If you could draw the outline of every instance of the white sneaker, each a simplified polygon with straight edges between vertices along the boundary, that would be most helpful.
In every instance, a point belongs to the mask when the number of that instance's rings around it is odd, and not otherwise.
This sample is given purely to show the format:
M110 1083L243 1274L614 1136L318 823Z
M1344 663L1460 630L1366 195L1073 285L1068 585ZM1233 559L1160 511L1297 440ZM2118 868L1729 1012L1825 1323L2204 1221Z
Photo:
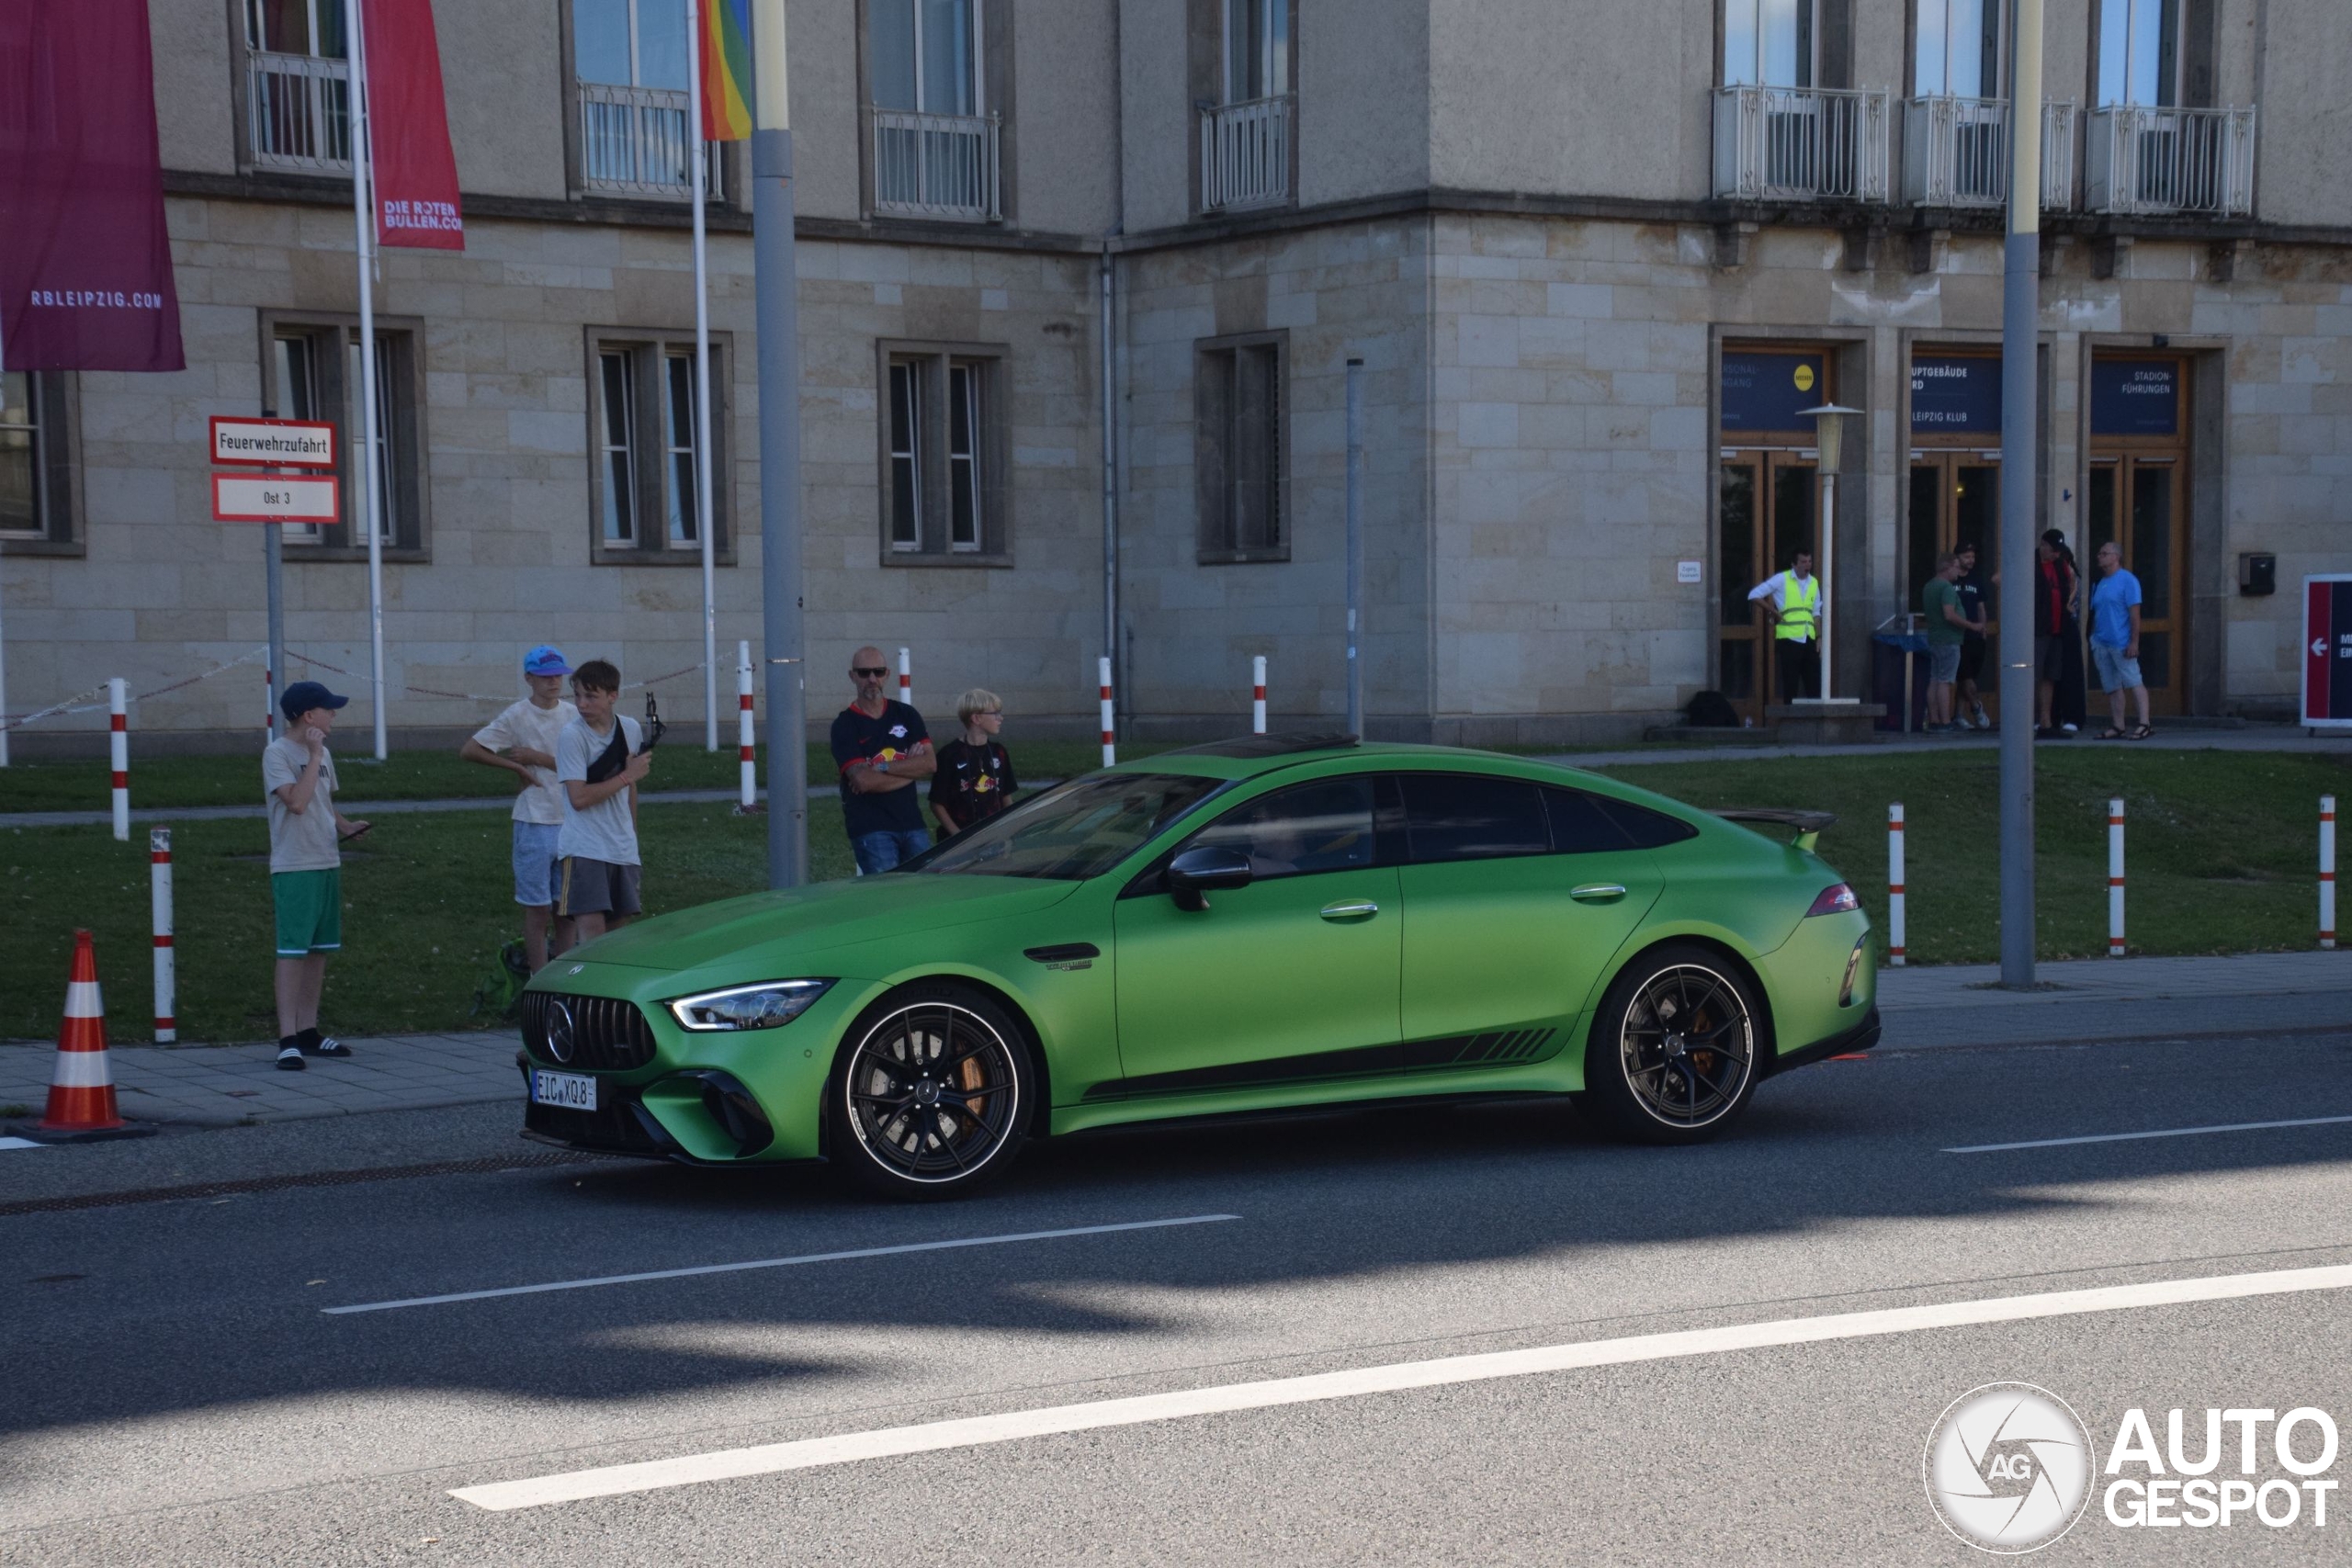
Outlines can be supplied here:
M1993 726L1983 705L1979 703L1973 705L1973 723L1974 728L1981 731L1992 729Z

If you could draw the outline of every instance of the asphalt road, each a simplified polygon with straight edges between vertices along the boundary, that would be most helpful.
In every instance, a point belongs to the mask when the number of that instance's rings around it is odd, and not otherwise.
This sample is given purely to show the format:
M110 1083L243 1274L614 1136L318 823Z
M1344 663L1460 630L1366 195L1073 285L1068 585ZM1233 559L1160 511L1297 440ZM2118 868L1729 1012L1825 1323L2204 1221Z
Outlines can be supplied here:
M815 1171L744 1176L603 1161L374 1179L323 1179L145 1201L24 1212L29 1192L64 1190L29 1163L93 1157L123 1188L527 1155L499 1108L154 1139L137 1148L0 1152L1 1562L691 1563L1978 1562L1928 1507L1920 1456L1937 1415L1976 1384L2018 1379L2061 1394L2106 1456L2125 1411L2215 1407L2323 1408L2352 1428L2352 1280L2168 1303L2154 1288L2018 1322L1968 1321L1985 1300L2188 1281L2352 1266L2352 1121L1957 1154L1951 1148L2352 1114L2352 1032L2110 1043L1891 1051L1773 1080L1737 1134L1701 1150L1661 1152L1604 1143L1563 1107L1517 1104L1310 1116L1101 1135L1037 1148L997 1192L956 1205L876 1206ZM2153 1530L2107 1523L2097 1489L2082 1519L2041 1562L2342 1562L2352 1501L2336 1495L2326 1526ZM858 1438L869 1448L943 1447L859 1460L855 1442L741 1462L699 1455L1076 1405L1056 1430ZM612 1495L500 1509L450 1493L655 1461L693 1462L596 1483ZM414 1298L775 1258L806 1261L403 1307ZM1422 1387L1379 1368L1523 1350L1474 1380ZM1195 1392L1216 1411L1118 1423L1121 1400ZM1954 1322L1887 1331L1852 1314L1951 1303ZM1695 1337L1593 1354L1593 1343L1674 1333ZM1780 1323L1727 1349L1703 1332ZM2352 1429L2330 1475L2352 1483Z

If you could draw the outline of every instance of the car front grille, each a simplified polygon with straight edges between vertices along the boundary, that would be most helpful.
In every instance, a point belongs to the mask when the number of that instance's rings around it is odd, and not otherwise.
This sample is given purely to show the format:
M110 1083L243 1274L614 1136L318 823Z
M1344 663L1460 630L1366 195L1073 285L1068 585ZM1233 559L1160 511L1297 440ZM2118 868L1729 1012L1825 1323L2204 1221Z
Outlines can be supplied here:
M521 1014L525 1043L531 1057L548 1066L581 1070L623 1071L642 1067L652 1060L657 1044L650 1025L634 1003L616 998L533 991L523 994ZM569 1049L564 1049L557 1007L560 1003L571 1022Z

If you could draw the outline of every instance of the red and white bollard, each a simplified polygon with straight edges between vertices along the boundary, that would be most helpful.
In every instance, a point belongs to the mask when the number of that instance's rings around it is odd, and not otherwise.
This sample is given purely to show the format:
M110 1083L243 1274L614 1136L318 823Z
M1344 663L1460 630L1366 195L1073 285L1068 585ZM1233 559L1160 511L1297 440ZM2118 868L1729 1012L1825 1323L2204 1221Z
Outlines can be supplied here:
M1255 656L1253 662L1252 734L1267 734L1266 661L1265 656Z
M740 810L747 814L756 809L756 781L753 725L753 671L749 644L747 640L739 643L738 693L739 724Z
M911 706L910 665L910 649L902 647L898 651L899 702Z
M2120 959L2126 954L2125 929L2124 801L2120 797L2110 798L2109 809L2109 955Z
M1901 803L1894 803L1889 806L1888 876L1889 902L1889 962L1892 966L1905 966L1906 916L1905 912L1905 808Z
M1116 761L1112 662L1109 657L1104 656L1098 659L1102 760L1104 767L1114 765Z
M153 946L154 1039L159 1044L175 1042L175 956L174 940L173 882L170 828L151 828L150 841Z
M113 835L118 841L130 841L130 811L127 773L128 763L126 682L119 677L108 680L110 720L110 751Z
M2335 799L2332 795L2321 797L2319 852L2319 946L2325 951L2335 947Z

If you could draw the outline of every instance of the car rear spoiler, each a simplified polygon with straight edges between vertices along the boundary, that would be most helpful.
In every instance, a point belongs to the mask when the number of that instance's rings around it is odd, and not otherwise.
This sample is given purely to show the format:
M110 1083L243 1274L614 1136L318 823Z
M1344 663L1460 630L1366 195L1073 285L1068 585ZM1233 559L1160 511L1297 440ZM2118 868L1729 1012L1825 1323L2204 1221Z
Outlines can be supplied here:
M1712 814L1727 820L1747 824L1769 824L1795 829L1794 847L1809 852L1815 849L1819 834L1836 823L1835 813L1776 807L1719 808Z

